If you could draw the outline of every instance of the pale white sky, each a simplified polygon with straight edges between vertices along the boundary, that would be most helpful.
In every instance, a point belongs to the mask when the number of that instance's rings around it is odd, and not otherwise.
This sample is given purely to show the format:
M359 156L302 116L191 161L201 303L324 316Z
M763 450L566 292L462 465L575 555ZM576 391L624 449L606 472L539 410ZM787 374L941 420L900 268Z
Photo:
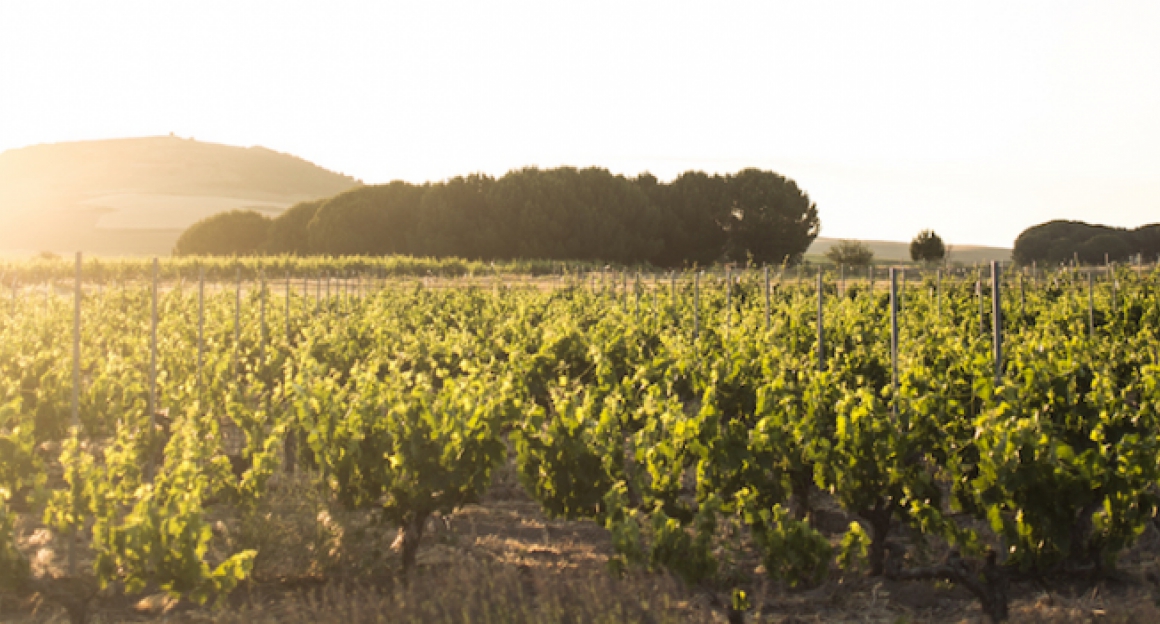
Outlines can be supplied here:
M1160 2L704 2L249 2L244 0L180 2L61 2L0 0L0 151L36 143L165 134L238 145L262 145L371 182L435 180L480 171L498 175L520 166L595 165L630 175L648 170L666 180L687 169L727 172L750 166L772 169L796 180L819 205L823 236L905 241L930 226L952 243L1009 245L1023 227L1056 217L1130 226L1160 221Z

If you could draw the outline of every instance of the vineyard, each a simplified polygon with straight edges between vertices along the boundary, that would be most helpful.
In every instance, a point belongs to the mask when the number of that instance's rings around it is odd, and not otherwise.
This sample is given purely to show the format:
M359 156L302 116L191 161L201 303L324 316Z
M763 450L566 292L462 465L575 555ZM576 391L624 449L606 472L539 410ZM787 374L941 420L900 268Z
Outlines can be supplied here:
M960 587L995 621L1007 619L1012 594L1020 585L1122 578L1121 561L1153 526L1160 494L1160 275L1133 267L1047 271L1026 269L797 274L777 268L646 274L549 264L524 267L536 281L467 265L387 267L354 259L333 270L307 261L181 261L104 266L60 260L8 265L0 305L0 606L34 593L56 600L77 623L116 597L162 593L194 604L219 605L262 575L261 539L242 539L228 528L269 508L268 501L295 486L322 501L328 518L354 514L398 535L392 547L376 554L406 583L424 575L423 551L444 519L480 501L507 468L547 518L592 522L612 543L606 573L614 579L664 572L680 587L713 595L732 622L762 611L753 589L759 580L792 593L842 578L867 577ZM26 545L33 526L50 537L56 558L47 563ZM311 570L302 574L341 576L341 570Z

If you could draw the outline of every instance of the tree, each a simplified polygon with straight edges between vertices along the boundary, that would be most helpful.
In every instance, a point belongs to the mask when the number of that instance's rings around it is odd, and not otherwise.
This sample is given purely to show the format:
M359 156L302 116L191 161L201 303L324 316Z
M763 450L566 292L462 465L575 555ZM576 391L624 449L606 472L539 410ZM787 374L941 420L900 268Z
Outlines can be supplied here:
M179 237L174 250L174 255L246 255L260 253L266 240L272 219L253 211L234 210L210 216L192 225Z
M1050 264L1067 263L1077 256L1081 262L1092 264L1102 264L1107 259L1113 261L1124 261L1139 253L1147 257L1153 257L1160 252L1160 224L1147 225L1131 230L1075 221L1056 220L1032 226L1021 232L1015 241L1013 255L1015 261L1025 265L1035 262Z
M910 255L912 260L918 262L934 263L942 261L946 255L946 247L942 239L932 230L927 229L920 232L910 243Z
M873 261L873 252L867 245L859 241L846 240L842 240L825 252L826 257L830 259L834 264L850 266L868 266Z
M459 257L484 260L523 259L584 260L673 267L726 261L797 264L819 230L817 208L792 180L770 171L748 169L729 175L686 172L667 185L646 172L633 180L601 168L514 169L498 179L479 174L419 186L402 182L358 187L333 197L298 203L267 224L263 242L231 242L244 232L219 230L214 234L187 232L187 236L206 238L196 252L183 242L178 253L243 253L357 255L406 254L439 257Z
M690 264L706 265L721 259L727 240L726 226L730 206L726 179L718 175L711 175L698 171L690 171L682 174L669 184L658 184L652 175L642 175L635 180L636 185L644 190L653 204L658 207L663 216L661 230L664 239L662 250L648 260L659 266L674 267Z
M306 255L310 253L308 242L308 226L325 200L318 200L297 203L272 220L263 249L266 253L277 254Z
M782 263L797 264L806 250L816 237L820 227L816 206L793 181L773 172L750 168L726 177L727 192L730 201L725 228L728 236L725 249L725 258L736 262L751 259L759 263Z
M414 253L413 245L420 203L428 185L418 186L399 181L383 185L360 187L331 198L320 207L308 226L308 242L311 252L332 255L381 255Z

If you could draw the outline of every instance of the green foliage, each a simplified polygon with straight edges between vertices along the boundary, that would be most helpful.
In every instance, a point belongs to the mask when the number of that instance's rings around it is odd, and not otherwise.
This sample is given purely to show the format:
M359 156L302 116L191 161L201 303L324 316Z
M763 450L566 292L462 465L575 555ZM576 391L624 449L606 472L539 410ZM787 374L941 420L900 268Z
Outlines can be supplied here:
M426 187L396 181L386 185L359 187L326 200L317 210L307 227L308 247L311 252L337 256L358 255L415 254L419 252L413 242L421 201Z
M174 255L242 256L260 253L265 246L271 223L269 218L255 211L233 210L208 217L190 226L179 238L174 249Z
M912 260L917 262L934 263L944 260L946 255L946 248L944 243L941 238L932 230L923 230L911 241L909 251Z
M870 265L873 259L873 252L866 244L859 241L842 240L826 251L825 255L833 264L855 267L862 267Z
M855 570L865 565L867 559L871 538L866 533L860 524L856 522L851 522L840 543L837 564L844 570Z
M655 510L651 517L649 541L649 560L653 569L662 568L674 574L688 584L697 584L711 579L717 574L718 562L713 552L719 505L715 499L708 499L699 509L690 526L668 516L660 509Z
M646 173L633 181L599 168L580 169L563 167L547 170L528 168L512 171L497 179L478 174L433 184L414 185L403 182L353 188L328 199L297 204L272 221L253 213L236 212L212 217L190 227L179 240L175 254L242 255L259 252L300 255L308 253L334 256L408 254L441 258L456 257L483 260L546 259L678 266L726 260L796 264L817 234L819 225L816 208L793 181L771 172L749 169L724 177L689 171L667 186Z
M612 535L614 572L636 567L670 571L690 584L735 587L734 552L750 534L771 576L792 585L819 582L836 553L808 524L818 486L862 522L848 530L837 553L838 565L881 570L887 537L900 526L975 556L985 543L1004 542L1004 562L1047 574L1064 569L1106 570L1146 527L1157 509L1154 485L1160 478L1159 303L1153 277L1125 269L1092 290L1097 322L1092 334L1069 275L1049 275L1022 300L1005 296L1004 366L998 382L972 279L944 274L940 298L928 287L902 292L898 377L892 375L887 301L868 291L823 300L826 357L817 361L816 298L812 288L783 282L770 291L768 327L762 274L734 271L728 292L720 275L702 275L694 309L691 275L679 275L675 284L563 279L552 291L506 283L487 288L427 288L412 282L322 294L292 290L288 302L251 287L238 302L232 289L206 296L201 331L197 296L171 283L161 290L156 415L146 412L150 289L142 283L88 290L82 302L80 432L70 433L72 301L23 294L0 305L0 573L16 579L27 569L13 542L13 508L30 506L56 530L93 540L97 579L135 589L150 584L199 601L222 595L247 573L255 553L225 549L209 520L214 503L257 509L280 468L305 468L334 504L367 511L403 532L404 568L413 566L425 520L479 499L513 444L521 482L549 516L596 519ZM388 267L389 259L284 260L289 272ZM63 480L48 481L44 449L62 448ZM416 264L399 270L459 270L470 265ZM205 267L232 277L230 262L207 262ZM483 193L487 185L477 180L455 193ZM197 266L182 260L169 265L170 276ZM91 456L89 442L100 437L104 456ZM200 335L204 345L201 375L195 360ZM237 264L255 274L261 266L246 259ZM24 276L52 266L35 261ZM116 267L86 265L90 275Z
M263 246L263 251L268 254L288 254L298 256L310 254L308 226L325 200L318 200L298 203L292 206L271 221Z
M828 540L807 523L790 518L787 511L778 504L770 510L762 510L750 523L754 531L754 539L761 553L766 572L772 579L784 581L792 587L802 584L815 585L824 581L828 574L833 552Z
M11 588L19 588L30 576L30 567L29 563L22 553L16 548L15 537L14 516L10 511L8 505L8 493L0 489L0 586Z
M214 567L206 560L213 529L205 516L203 501L212 488L211 471L206 470L209 449L201 443L195 426L182 426L169 442L164 465L152 483L141 486L130 498L121 498L109 479L109 472L97 470L90 471L91 509L96 520L93 529L93 544L96 551L95 569L102 587L115 580L124 583L128 593L139 592L153 582L169 594L202 602L214 596L224 596L249 575L256 552L242 551L231 555ZM131 505L127 513L120 511L125 504ZM119 463L111 457L110 468Z
M1076 258L1084 264L1103 264L1106 260L1121 262L1136 254L1142 254L1146 260L1154 259L1160 252L1160 225L1155 224L1142 226L1133 230L1074 221L1055 220L1030 227L1019 234L1015 241L1013 252L1014 259L1021 264L1028 265L1035 261L1045 266L1071 262Z
M512 436L517 450L520 476L525 488L538 500L550 516L570 518L602 518L607 511L601 504L620 476L620 466L615 462L606 460L614 451L618 441L616 435L619 424L612 413L590 393L582 397L561 393L554 398L551 417L540 407L533 408Z
M728 236L725 252L726 259L738 262L750 259L760 264L799 263L802 255L819 232L820 225L816 206L793 181L775 173L750 168L728 177L727 184L729 203L725 228Z

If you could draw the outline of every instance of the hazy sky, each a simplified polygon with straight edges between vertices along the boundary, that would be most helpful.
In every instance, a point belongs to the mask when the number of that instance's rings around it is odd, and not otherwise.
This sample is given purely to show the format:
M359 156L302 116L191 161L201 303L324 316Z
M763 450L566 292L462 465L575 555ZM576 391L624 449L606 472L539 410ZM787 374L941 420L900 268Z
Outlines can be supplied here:
M648 170L666 180L687 169L727 172L750 166L772 169L796 180L818 204L823 236L907 241L921 228L933 227L951 242L1008 245L1023 227L1052 218L1072 218L1125 226L1160 221L1160 2L749 2L286 2L61 2L0 0L0 151L36 143L163 134L285 151L368 182L437 180L477 171L499 175L516 166L600 166L629 176Z

